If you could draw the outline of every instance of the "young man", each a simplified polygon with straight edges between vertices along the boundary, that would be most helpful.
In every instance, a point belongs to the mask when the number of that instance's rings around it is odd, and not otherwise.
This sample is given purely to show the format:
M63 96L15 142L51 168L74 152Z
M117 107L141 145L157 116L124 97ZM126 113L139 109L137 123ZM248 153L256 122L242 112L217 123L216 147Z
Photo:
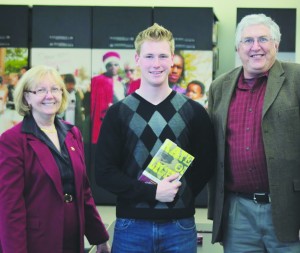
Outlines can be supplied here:
M192 253L196 252L196 229L194 219L194 199L211 177L215 150L214 138L211 123L205 109L196 102L171 89L168 82L168 75L173 62L174 40L171 32L155 23L154 25L139 33L135 41L136 55L136 63L141 72L141 85L138 90L121 101L111 106L104 119L97 147L96 158L96 180L98 184L117 195L117 206L116 213L117 217L114 234L113 251L125 253L146 252L187 252ZM158 149L167 138L175 142L183 149L195 157L194 161L180 181L177 180L178 175L173 175L163 180L156 185L143 183L138 179Z
M245 16L237 26L236 37L236 48L243 65L216 79L212 84L210 88L208 103L208 108L214 127L217 139L218 151L217 171L210 187L209 218L214 219L212 242L223 242L224 253L253 252L262 252L292 253L300 252L299 232L300 224L300 121L299 113L300 95L300 64L280 62L276 58L281 36L279 27L272 19L262 14Z

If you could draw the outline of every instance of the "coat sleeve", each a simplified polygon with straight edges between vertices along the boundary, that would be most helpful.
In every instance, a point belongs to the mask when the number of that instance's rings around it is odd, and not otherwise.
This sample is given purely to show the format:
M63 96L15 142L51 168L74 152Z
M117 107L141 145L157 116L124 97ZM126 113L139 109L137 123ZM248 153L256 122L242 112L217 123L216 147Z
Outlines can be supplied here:
M207 218L211 220L213 220L214 208L215 200L216 182L216 163L215 161L214 168L214 174L213 178L211 178L208 184L208 207ZM213 122L213 108L214 102L213 91L213 87L211 84L209 92L208 105L208 112L211 119Z
M27 253L27 244L26 211L24 197L23 198L24 190L24 155L22 141L22 137L11 130L9 130L1 135L0 140L0 215L0 239L2 250L2 252L9 253Z
M96 208L95 202L94 201L89 183L87 177L85 177L84 201L85 217L85 234L88 240L91 245L97 245L102 243L108 241L109 237L108 233L106 229Z
M93 198L92 193L86 171L84 171L83 176L83 185L84 209L85 229L85 234L88 240L91 245L97 245L102 243L108 241L109 237L108 233L104 225L98 212ZM77 127L73 127L73 131L76 137L77 142L83 157L84 157L84 148L83 143L82 136L80 132Z

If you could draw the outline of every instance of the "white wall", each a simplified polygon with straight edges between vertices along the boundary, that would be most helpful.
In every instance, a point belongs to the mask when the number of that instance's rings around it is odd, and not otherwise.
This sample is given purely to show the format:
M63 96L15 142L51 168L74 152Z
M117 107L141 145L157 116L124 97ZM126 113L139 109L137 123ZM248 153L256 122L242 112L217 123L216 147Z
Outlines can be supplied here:
M159 0L114 0L0 0L0 4L15 5L63 5L98 6L136 6L153 7L157 6L172 7L212 7L219 20L218 32L219 62L219 69L216 76L233 68L235 64L234 35L236 22L236 8L296 8L297 17L296 32L296 62L300 63L300 0L253 0L249 1L241 0L166 0Z

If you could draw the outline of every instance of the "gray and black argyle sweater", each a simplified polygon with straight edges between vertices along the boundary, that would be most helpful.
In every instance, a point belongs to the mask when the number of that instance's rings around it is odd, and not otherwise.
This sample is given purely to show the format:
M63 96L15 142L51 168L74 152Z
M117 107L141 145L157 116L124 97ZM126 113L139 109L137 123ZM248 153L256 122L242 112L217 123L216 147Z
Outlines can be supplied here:
M158 105L151 104L136 93L132 94L109 108L102 125L95 155L96 159L95 164L96 181L98 185L117 195L117 205L116 212L118 218L151 219L176 219L190 217L194 214L194 199L205 185L212 175L215 155L215 144L212 126L206 110L198 103L173 90L168 97ZM193 163L181 179L182 185L174 201L170 203L163 203L155 200L157 186L143 183L137 180L166 138L175 142L186 151L195 156Z

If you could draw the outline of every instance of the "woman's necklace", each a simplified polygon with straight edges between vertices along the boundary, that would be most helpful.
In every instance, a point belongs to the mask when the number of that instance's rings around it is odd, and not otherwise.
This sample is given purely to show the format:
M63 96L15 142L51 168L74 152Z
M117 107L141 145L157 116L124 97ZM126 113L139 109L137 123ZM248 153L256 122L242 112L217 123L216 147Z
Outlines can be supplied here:
M54 128L55 129L50 129L40 128L43 132L48 133L55 133L58 131Z

